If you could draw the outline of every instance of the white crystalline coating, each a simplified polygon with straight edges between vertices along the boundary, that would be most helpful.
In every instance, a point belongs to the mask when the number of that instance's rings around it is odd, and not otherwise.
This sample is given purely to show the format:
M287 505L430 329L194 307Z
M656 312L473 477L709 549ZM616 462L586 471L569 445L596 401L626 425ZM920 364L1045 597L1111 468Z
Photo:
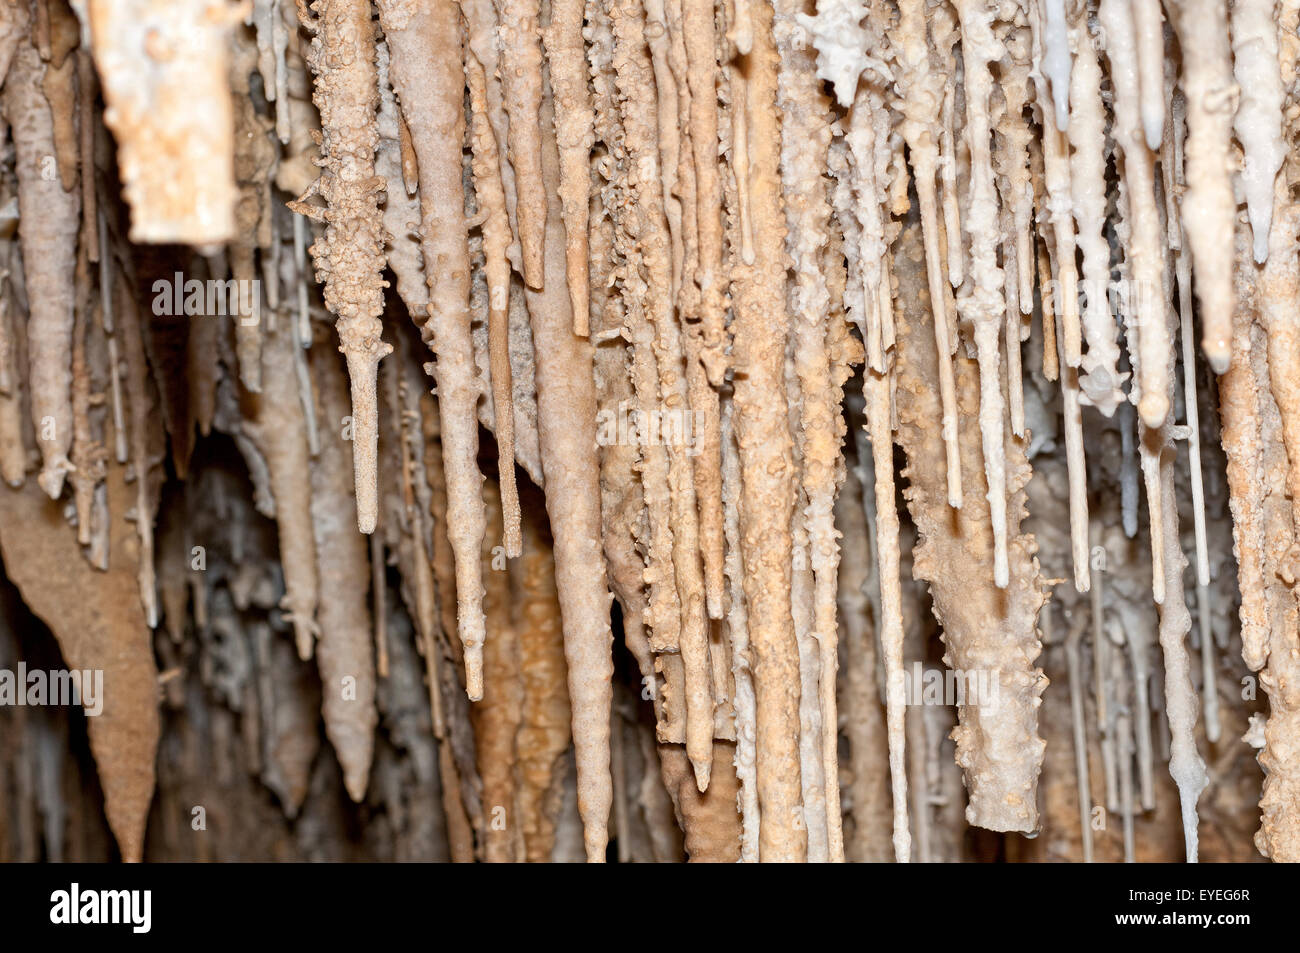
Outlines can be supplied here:
M897 66L897 87L902 100L903 121L899 128L908 146L922 224L928 282L939 363L939 381L943 409L942 430L945 439L949 505L957 509L961 506L962 490L954 376L949 356L952 350L945 311L947 296L943 281L936 185L936 173L939 162L939 116L943 97L944 73L932 69L926 36L924 0L900 0L898 32L891 46Z
M888 69L879 59L869 56L866 51L873 45L870 33L861 23L867 12L867 5L859 0L820 0L815 16L797 15L797 21L810 35L817 52L817 73L819 78L832 83L838 103L846 108L852 105L858 80L861 74L869 68L886 78L890 75Z
M1136 396L1140 417L1149 428L1161 427L1169 413L1166 361L1171 346L1161 286L1164 267L1153 168L1153 156L1140 134L1140 72L1132 7L1114 0L1102 0L1099 10L1110 68L1115 114L1113 134L1122 156L1122 186L1128 199L1125 216L1132 235L1125 252L1131 266L1129 300L1137 333L1137 352L1141 359L1134 362L1141 388Z
M1073 206L1070 185L1069 149L1065 134L1046 122L1046 114L1051 105L1044 93L1043 71L1045 67L1047 36L1036 9L1031 7L1029 17L1031 29L1031 76L1034 81L1037 102L1044 118L1042 134L1043 186L1046 191L1046 212L1052 224L1051 239L1046 233L1042 236L1054 250L1058 294L1055 301L1058 316L1062 329L1060 353L1068 367L1077 368L1081 360L1081 338L1075 232L1072 214ZM1032 307L1032 295L1028 294L1029 303Z
M1140 112L1143 131L1147 145L1153 151L1158 150L1163 137L1165 108L1164 93L1164 34L1160 0L1131 0L1141 101Z
M1057 129L1064 132L1068 129L1069 113L1069 97L1071 70L1071 58L1064 0L1043 0L1043 52L1041 71L1050 84L1054 109L1054 118Z
M1252 231L1254 260L1262 264L1268 256L1268 236L1272 219L1274 181L1287 152L1281 136L1283 93L1278 64L1277 31L1273 20L1274 0L1236 0L1231 9L1233 72L1241 91L1233 127L1245 155L1240 178Z
M857 258L865 300L863 336L867 352L867 362L875 371L884 372L884 363L878 303L882 274L881 264L887 251L884 223L881 210L885 190L877 183L875 156L876 152L875 129L871 118L880 98L864 86L858 93L844 138L849 147L853 171L852 181L857 203Z
M1194 285L1202 321L1202 346L1211 368L1218 374L1226 372L1230 360L1231 318L1233 310L1233 256L1224 253L1224 238L1233 232L1236 208L1231 179L1231 127L1237 89L1232 78L1226 3L1222 0L1170 0L1169 11L1182 51L1180 83L1187 100L1186 187L1180 205L1194 267Z
M966 73L967 122L965 135L970 154L969 212L964 225L969 236L972 288L958 299L964 316L973 323L980 373L980 423L995 551L993 580L1000 589L1008 584L1006 496L1006 465L1003 441L1004 402L999 378L999 339L1005 307L1002 290L1003 272L996 262L999 237L998 207L990 149L991 137L989 107L993 82L990 64L1001 59L1004 50L992 31L992 14L979 0L957 0L956 7L960 19L964 65Z
M1247 730L1241 738L1242 742L1256 749L1262 749L1267 745L1265 731L1267 717L1260 713L1252 713L1249 718Z
M1079 381L1081 400L1097 408L1109 418L1123 399L1121 388L1125 378L1117 369L1119 354L1116 324L1106 295L1110 277L1110 248L1104 232L1106 217L1105 111L1101 99L1101 69L1087 29L1086 10L1080 9L1070 21L1070 33L1076 59L1071 77L1070 166L1071 201L1077 232L1077 244L1082 254L1085 303L1081 325L1088 348L1081 365L1086 374Z

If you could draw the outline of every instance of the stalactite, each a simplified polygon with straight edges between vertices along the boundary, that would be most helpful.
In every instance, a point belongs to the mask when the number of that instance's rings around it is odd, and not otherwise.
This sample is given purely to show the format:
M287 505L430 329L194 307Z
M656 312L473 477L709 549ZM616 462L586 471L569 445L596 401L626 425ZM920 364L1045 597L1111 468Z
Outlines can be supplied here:
M482 221L486 276L489 300L488 330L490 357L490 376L494 414L494 434L498 448L498 466L504 512L503 541L507 556L514 558L521 555L520 517L515 468L513 381L509 341L510 273L507 255L511 239L505 193L500 178L499 147L488 116L487 87L482 67L467 48L465 63L471 110L471 149L473 160L475 195Z
M963 319L972 322L979 362L981 386L979 418L994 551L993 578L998 588L1006 588L1008 580L1005 454L1003 435L1004 400L999 382L999 335L1006 307L1002 295L1003 270L997 266L997 204L990 147L990 101L993 82L989 64L1001 58L1002 48L992 32L992 15L974 0L958 0L956 8L960 18L967 106L965 134L971 167L969 210L962 226L970 238L972 288L958 298Z
M841 684L841 708L845 714L852 780L845 789L852 819L852 831L846 834L846 853L851 861L885 861L892 857L890 788L887 776L875 767L888 761L888 739L881 698L875 678L877 655L870 603L866 589L870 575L870 556L866 512L863 505L864 488L855 466L848 467L844 486L836 502L837 524L844 534L839 585L844 680Z
M529 291L527 298L537 359L536 371L539 438L542 470L546 473L546 507L555 541L555 575L563 619L578 780L578 809L583 821L587 860L604 861L611 799L608 747L612 636L608 616L610 601L601 552L599 470L594 433L597 400L591 373L574 371L593 366L592 344L572 334L572 316L563 283L563 224L556 208L546 214L545 291ZM542 158L549 205L557 205L558 150L548 130L550 105L544 100L542 120Z
M1219 241L1233 230L1234 202L1228 164L1233 114L1235 110L1226 4L1220 0L1179 0L1171 3L1170 16L1183 54L1181 82L1186 98L1188 130L1186 150L1187 188L1181 206L1193 259L1197 296L1203 321L1202 346L1211 368L1221 375L1227 368L1230 358L1233 256L1224 253Z
M340 347L347 360L351 380L354 470L359 530L373 533L376 519L378 413L376 383L378 363L392 348L381 339L384 281L381 275L384 262L379 196L384 182L375 176L374 157L378 137L374 120L379 98L370 0L318 0L310 6L316 17L305 17L304 25L313 35L309 60L316 79L312 97L321 115L321 175L290 208L325 224L324 233L311 248L318 279L323 283L325 304L335 315ZM326 201L323 210L307 204L308 197L318 194Z
M352 484L351 459L336 427L327 427L312 472L310 500L317 569L319 579L317 661L322 683L322 710L327 732L344 771L345 786L355 802L364 798L371 767L375 721L375 662L371 644L371 615L365 603L369 587L369 561L365 539L354 531L355 502L348 492ZM312 351L313 378L320 419L332 423L345 416L347 408L346 380L336 355L322 346ZM290 329L282 324L270 339L284 348L295 347Z
M672 281L673 277L671 222L667 214L668 197L662 190L658 140L650 86L652 55L643 38L647 31L641 18L625 8L614 7L610 10L617 50L614 61L619 92L623 98L623 145L637 174L629 198L637 209L628 227L639 243L647 280L643 334L650 347L654 377L643 392L650 396L643 412L647 421L658 418L660 434L650 442L662 443L667 460L667 515L671 525L671 570L679 622L677 646L683 667L686 744L701 792L708 787L712 761L713 698L707 665L707 620L699 546L699 525L692 467L686 442L690 408L680 332L673 315Z
M207 246L235 238L235 183L231 92L227 72L227 46L235 8L224 8L207 0L129 0L86 0L81 11L105 100L104 120L119 143L125 197L131 208L131 240L142 242L181 242Z
M484 649L484 697L482 703L473 707L479 773L483 781L483 799L490 822L485 833L484 858L490 862L509 862L523 859L516 850L517 841L526 836L517 811L518 797L514 772L519 759L517 745L522 722L524 698L519 639L512 617L510 576L507 567L494 568L493 543L485 541L483 559L487 586L485 609L489 638ZM494 539L500 531L503 519L498 490L491 480L484 484L489 521L494 532L487 538Z
M733 272L735 362L734 421L742 483L739 512L747 619L756 701L756 760L766 768L757 780L760 812L760 860L799 861L806 857L807 843L797 817L801 801L798 754L798 656L791 621L790 571L792 551L790 516L794 502L792 447L782 381L789 321L785 308L785 277L781 268L785 226L779 203L779 121L776 109L777 55L772 36L772 9L763 2L747 7L753 30L753 48L746 58L745 98L741 106L748 129L748 149L746 177L753 242L753 265L743 262Z
M1280 417L1268 383L1269 353L1256 323L1259 290L1251 274L1238 272L1231 365L1220 380L1219 399L1233 523L1234 551L1239 567L1241 591L1240 619L1243 659L1252 670L1262 671L1261 680L1270 698L1270 713L1265 725L1260 761L1266 773L1261 801L1262 822L1254 840L1261 853L1277 861L1295 860L1300 854L1295 818L1285 806L1292 801L1295 783L1292 724L1297 710L1293 694L1295 593L1278 574L1277 557L1294 527L1289 504L1274 491L1284 483ZM1287 234L1287 216L1275 217L1273 227L1280 235ZM1245 252L1244 236L1238 236L1238 243Z
M308 468L310 458L303 412L291 366L293 343L288 340L289 328L284 325L266 339L264 389L260 394L246 394L242 429L267 465L274 516L279 530L280 552L286 591L282 605L293 628L300 658L310 658L320 631L316 616L319 603L320 585L310 489L300 485L299 478ZM332 435L341 434L345 422L330 419L327 425Z
M1110 417L1123 396L1120 390L1125 378L1119 374L1115 321L1109 306L1110 251L1104 235L1106 208L1105 153L1105 114L1100 95L1101 77L1098 56L1088 29L1086 4L1079 4L1069 27L1076 55L1070 78L1070 180L1072 211L1078 234L1077 244L1082 253L1084 288L1083 332L1089 348L1080 365L1086 373L1080 380L1081 392L1088 402Z
M455 558L458 632L464 649L467 693L472 701L482 697L483 587L480 553L487 520L481 496L482 477L476 461L478 446L475 407L482 388L473 364L468 309L470 274L462 180L461 146L464 136L463 76L455 6L448 0L413 11L396 2L378 5L392 57L389 73L418 158L421 220L419 230L429 292L428 316L412 315L435 358L431 371L437 387L448 492L448 533ZM439 47L449 54L438 58Z
M556 137L560 153L560 198L566 237L566 277L574 319L574 333L584 337L588 332L588 272L589 154L593 140L593 116L588 97L582 30L584 0L552 0L549 24L542 34L555 102Z
M34 484L0 494L0 545L8 577L15 582L32 611L50 626L69 668L104 671L104 681L117 687L103 699L104 711L89 724L90 738L104 792L104 809L124 860L139 861L143 854L147 816L154 786L154 765L160 729L156 700L157 675L128 541L136 531L120 517L130 504L124 468L111 465L107 483L110 503L117 516L112 525L112 561L107 572L96 571L81 558L73 535L63 523L58 507L43 499Z
M531 289L543 288L544 247L549 203L544 184L541 158L544 141L539 135L542 83L542 53L539 34L540 0L495 0L499 35L500 78L503 94L504 113L508 118L508 153L518 197L515 209L516 234L522 249L522 275Z
M900 298L904 302L898 384L899 440L908 454L906 498L921 538L914 555L914 576L929 583L944 634L948 664L959 671L995 672L1001 695L996 717L977 704L959 708L960 725L954 734L970 797L966 815L971 824L1005 830L1036 831L1039 822L1034 790L1043 756L1043 743L1036 730L1045 679L1032 662L1039 652L1037 616L1046 599L1033 537L1016 532L1024 513L1024 486L1031 474L1018 441L1006 438L1010 476L1009 564L1015 564L1004 594L991 587L991 575L984 577L996 558L996 546L980 498L979 467L968 460L963 474L967 495L955 525L932 506L943 494L932 462L940 451L931 426L935 411L935 396L929 384L934 354L916 316L921 295L914 280L902 284ZM977 368L960 354L956 362L960 403L968 408L962 419L973 424ZM970 567L963 581L949 571L954 566ZM915 249L914 231L905 235ZM906 239L901 256L909 255Z
M1158 212L1155 197L1153 155L1142 136L1140 71L1134 39L1133 9L1123 3L1104 0L1099 5L1099 18L1103 29L1114 89L1114 137L1123 155L1123 177L1127 206L1124 220L1131 230L1131 240L1126 244L1125 259L1129 263L1130 349L1134 354L1139 417L1148 429L1160 428L1170 411L1166 359L1170 349L1170 335L1162 312L1163 302L1160 292L1163 269Z
M67 457L73 440L72 375L71 366L75 297L71 276L74 268L80 193L66 190L47 164L54 151L50 106L40 88L46 68L32 42L19 40L4 88L4 113L12 132L15 147L20 221L18 231L23 256L25 285L32 310L25 330L29 360L30 407L42 460L39 484L51 499L58 499L71 464Z
M907 142L920 207L930 299L935 309L933 320L937 353L943 355L938 368L943 414L941 425L945 441L949 506L958 507L962 497L960 453L952 371L947 355L952 352L947 317L938 315L937 308L946 307L947 296L944 288L936 192L936 172L939 162L939 119L942 94L939 88L943 74L930 69L930 53L926 40L924 10L921 0L905 0L900 5L899 39L895 47L900 69L898 78L903 102L904 118L900 130Z
M133 513L138 542L137 576L140 599L148 626L156 628L159 618L157 603L155 568L154 523L158 500L159 482L155 468L159 460L155 446L156 422L149 370L146 360L143 321L135 303L122 284L123 305L119 313L124 343L126 374L126 390L130 412L128 428L131 460L130 470L135 486Z
M673 799L685 833L685 850L691 863L729 863L739 860L739 819L735 809L737 788L730 745L721 744L713 759L718 769L707 792L700 792L695 783L693 769L681 748L674 746L660 746L664 783Z
M819 672L812 686L818 699L822 736L818 741L830 862L844 862L844 853L840 817L838 771L838 721L834 690L838 659L835 617L839 550L833 512L838 486L838 457L843 428L838 412L842 391L833 377L827 346L830 294L821 263L822 250L829 239L830 211L825 176L830 138L829 101L817 94L815 65L809 52L796 49L799 34L794 19L800 4L777 0L774 33L782 63L777 90L783 132L780 165L782 186L787 193L800 195L803 201L786 205L787 247L799 278L790 286L793 358L800 403L798 454L802 469L802 529L807 535L807 559L814 578L810 635L818 649Z

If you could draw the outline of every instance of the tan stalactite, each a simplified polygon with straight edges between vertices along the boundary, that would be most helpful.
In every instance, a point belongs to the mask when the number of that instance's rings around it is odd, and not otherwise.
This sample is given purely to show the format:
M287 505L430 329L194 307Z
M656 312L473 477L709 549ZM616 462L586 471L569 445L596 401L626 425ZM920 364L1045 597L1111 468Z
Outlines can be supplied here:
M593 348L589 340L572 334L571 306L565 286L563 225L558 207L559 156L553 135L548 132L551 122L549 102L543 100L541 156L548 204L544 265L546 278L543 291L528 291L527 299L536 352L538 423L542 468L546 475L546 507L555 541L555 576L562 614L577 768L578 808L583 824L586 855L589 862L604 862L612 795L609 744L612 668L609 611L611 601L601 554L601 525L598 457L595 436L597 400L592 374Z
M924 239L929 293L936 310L933 320L937 352L944 356L938 368L943 414L941 425L945 441L949 506L959 507L962 496L960 457L952 367L946 356L952 351L947 316L937 314L937 308L946 307L947 294L943 286L943 260L940 253L940 229L936 182L939 154L942 73L931 69L931 55L926 37L923 0L904 0L900 5L899 35L893 46L899 61L899 80L902 96L904 117L900 130L908 143L912 170L917 192Z
M566 236L566 277L574 318L574 333L585 337L589 332L588 232L589 198L589 155L593 140L593 115L587 85L587 73L582 32L584 0L551 0L549 24L541 31L555 103L556 137L560 154L560 197Z
M724 256L723 189L719 167L716 41L714 5L706 0L682 0L683 30L687 58L690 99L689 125L695 169L695 184L698 261L696 280L700 289L702 334L706 348L702 355L711 383L720 384L725 370L725 338L726 278Z
M386 0L379 7L391 55L390 76L411 135L419 166L420 240L429 292L428 315L412 315L435 358L430 370L437 387L448 495L448 535L455 558L457 621L466 669L466 690L471 701L482 698L482 657L485 628L483 612L484 589L480 551L487 526L482 493L483 478L477 464L478 440L476 407L482 388L473 360L469 305L470 275L467 222L464 213L461 150L465 130L464 79L456 6L451 0L440 0L412 12Z
M207 246L235 238L234 124L227 70L227 47L237 8L208 0L88 0L83 13L105 101L104 121L119 142L125 198L131 207L131 240L157 243L178 242Z
M126 370L126 393L129 409L129 433L131 468L135 483L134 521L138 539L138 563L137 576L140 598L148 625L155 628L159 619L154 562L154 520L158 502L159 476L154 469L160 461L156 454L154 432L157 423L151 377L146 358L143 319L123 278L118 285L122 306L119 313Z
M733 764L734 754L731 743L720 742L712 760L716 767L708 792L700 792L695 783L694 772L683 748L672 745L660 745L659 750L663 780L673 801L685 832L685 849L690 863L734 863L740 859L740 819L736 809L738 785Z
M829 238L831 212L825 172L830 141L829 99L819 91L812 51L794 47L800 30L795 19L803 5L789 0L776 0L775 34L781 62L776 93L783 118L780 169L784 193L799 199L786 202L786 250L795 264L796 280L790 285L793 367L798 382L799 414L798 448L804 508L800 518L806 538L806 559L813 576L810 635L818 652L817 679L811 682L820 718L821 736L816 739L824 802L827 860L844 862L838 775L838 718L834 693L838 632L835 622L839 550L833 512L838 486L838 460L844 427L839 416L842 383L833 379L827 340L831 298L821 258ZM812 850L811 816L805 816L810 825L809 846Z
M997 553L981 492L985 487L978 461L965 460L966 499L955 524L935 504L945 493L935 462L943 450L931 424L938 404L933 385L932 337L922 331L918 313L923 305L920 278L900 271L901 322L898 385L899 440L908 455L906 499L921 538L914 552L913 575L929 583L946 648L945 661L955 670L995 672L999 695L997 716L978 704L959 707L959 726L954 733L958 763L963 769L969 794L967 818L971 824L998 830L1037 831L1039 822L1035 791L1045 743L1037 734L1038 709L1047 680L1033 662L1040 650L1036 619L1046 599L1033 537L1017 532L1025 511L1024 486L1031 474L1019 441L1005 436L1009 463L1010 563L1014 568L1003 591L993 586L989 570ZM966 426L975 425L980 376L974 362L960 354L956 362L959 403ZM919 236L906 232L900 260L906 261ZM955 566L968 567L963 574L952 573Z
M1276 489L1284 484L1289 463L1281 405L1271 390L1272 334L1260 327L1260 288L1246 260L1246 235L1238 234L1237 307L1234 314L1233 348L1229 370L1220 378L1219 401L1233 521L1234 553L1240 568L1242 654L1247 665L1259 675L1271 703L1259 759L1266 772L1260 805L1262 819L1254 840L1261 853L1280 863L1300 859L1300 830L1288 806L1294 802L1296 783L1293 727L1297 714L1295 624L1298 616L1294 583L1288 584L1278 561L1296 532L1291 502ZM1270 248L1269 263L1263 275L1264 288L1277 279L1275 269L1284 259L1289 216L1275 214L1271 225L1278 244Z
M519 822L523 828L528 862L548 860L555 840L555 819L546 806L561 759L570 743L570 721L563 634L560 625L560 605L556 588L554 557L540 519L539 507L525 509L523 559L511 563L510 571L516 598L512 620L518 634L523 687L522 718L517 738L519 752Z
M311 657L319 630L316 618L320 589L310 487L302 487L298 478L309 469L310 456L303 413L292 367L292 348L296 346L289 338L290 330L285 323L267 337L264 358L266 371L262 393L245 395L243 430L266 462L279 536L281 562L283 566L286 592L282 605L293 627L299 655L304 659ZM328 441L342 435L340 426L330 421Z
M290 208L324 222L324 232L311 249L318 280L323 281L325 304L335 315L340 348L347 360L351 386L354 472L359 529L366 534L374 531L377 518L377 484L378 402L376 390L378 362L393 349L381 339L384 279L383 229L379 198L385 185L376 175L374 162L378 139L375 116L379 101L374 33L369 0L316 0L304 25L314 34L308 56L315 79L313 98L321 114L321 176ZM323 210L307 203L316 193L326 202Z
M1300 583L1300 323L1299 0L391 0L3 0L0 10L0 221L0 478L0 661L39 658L47 626L66 664L105 671L104 713L86 722L100 785L86 784L67 712L0 706L0 859L125 859L443 860L470 862L1090 861L1300 859ZM1238 639L1244 663L1266 698L1233 688ZM211 835L187 837L184 811L202 802Z
M714 699L707 661L707 624L693 468L686 443L691 416L680 329L673 315L671 222L666 213L666 197L661 190L659 137L651 93L653 49L644 39L648 31L641 17L622 3L610 9L616 45L614 62L619 90L623 96L624 144L636 175L630 199L635 210L630 226L639 241L647 280L645 311L648 322L641 330L652 350L654 382L647 381L647 392L656 393L645 419L660 419L660 433L648 441L662 444L667 460L668 519L671 523L671 567L680 622L678 644L684 674L686 745L701 792L708 788L713 752Z
M45 499L32 482L20 491L5 489L0 495L0 539L6 570L35 614L48 625L58 641L63 658L70 668L103 671L105 684L116 687L104 697L102 713L88 721L90 740L104 794L104 810L124 861L137 862L143 858L146 823L155 783L155 764L160 727L157 705L157 671L150 646L151 635L141 608L132 549L136 532L121 516L131 504L133 492L125 480L125 467L110 465L107 483L109 505L118 516L112 524L111 562L106 572L95 570L81 557L74 535L63 522L58 505Z
M25 270L25 279L31 310L26 332L29 367L30 405L43 465L37 481L51 499L58 499L71 465L68 455L73 440L72 373L71 365L75 294L71 278L75 266L80 197L79 192L65 190L48 165L54 151L51 108L40 87L46 68L30 41L19 40L4 90L4 114L12 131L16 156L20 221L18 232Z
M746 181L752 237L753 264L741 260L733 274L735 392L734 424L743 486L739 509L741 549L745 567L744 586L756 704L756 760L763 768L757 779L760 811L759 852L763 861L801 861L806 857L807 837L800 820L801 792L798 753L798 651L792 626L790 517L795 499L794 466L783 381L786 343L791 323L785 307L784 242L785 223L780 204L777 54L772 35L773 10L766 0L746 4L752 29L752 49L741 64L746 76L742 109L748 131Z
M539 32L540 0L496 0L499 42L500 76L505 114L508 118L508 157L514 172L514 186L518 195L514 217L522 253L522 276L531 289L543 288L543 257L549 204L544 185L541 158L543 143L539 133L543 61Z
M511 237L505 192L500 177L499 147L488 115L487 84L482 66L467 48L465 58L465 69L471 109L470 134L475 193L482 225L489 307L488 326L491 383L494 415L494 434L498 448L498 467L504 517L502 542L509 558L521 556L521 520L515 471L515 451L513 385L509 343L510 271L508 253Z
M479 774L483 781L483 796L486 821L484 856L488 862L515 862L525 859L516 855L516 832L522 832L521 818L517 816L518 792L516 786L515 767L519 759L517 737L522 727L524 692L519 637L512 618L512 599L509 567L501 563L492 543L502 529L502 515L498 491L494 482L488 481L484 486L491 531L484 545L483 560L486 588L485 611L489 636L484 649L484 698L470 710L474 721Z
M375 724L376 660L371 645L371 614L366 602L370 587L370 566L365 537L355 531L355 502L352 496L351 455L335 427L327 427L312 472L310 502L319 586L316 658L322 681L322 711L327 734L342 766L348 794L358 803L364 799L372 762ZM348 398L345 371L331 348L312 348L311 364L320 419L332 422L346 415ZM273 347L296 348L289 328L283 324L270 338ZM382 601L376 592L376 616L383 611Z

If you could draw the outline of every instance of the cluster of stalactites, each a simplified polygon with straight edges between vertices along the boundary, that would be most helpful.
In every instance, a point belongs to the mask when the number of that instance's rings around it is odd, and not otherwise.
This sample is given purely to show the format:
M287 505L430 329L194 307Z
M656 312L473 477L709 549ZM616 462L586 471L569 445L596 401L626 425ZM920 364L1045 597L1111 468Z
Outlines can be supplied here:
M137 651L161 623L182 643L186 612L208 633L154 532L166 468L189 481L195 430L230 434L252 477L257 511L276 522L275 622L319 668L323 720L352 797L365 798L390 668L386 565L396 565L423 665L451 825L493 860L548 857L557 817L538 806L571 739L573 802L587 859L603 860L612 824L624 851L640 822L661 857L663 800L629 792L629 738L650 745L693 859L796 860L939 857L935 725L909 711L907 665L928 659L924 584L952 671L984 673L1004 694L997 708L959 701L951 755L965 785L965 823L1028 835L1040 829L1041 710L1086 694L1076 642L1065 641L1069 684L1049 688L1041 659L1053 573L1058 611L1090 615L1093 689L1108 781L1139 773L1139 807L1150 811L1151 642L1155 643L1188 859L1197 857L1197 803L1209 777L1197 740L1219 741L1210 560L1196 338L1219 387L1246 660L1270 696L1260 850L1279 860L1297 857L1293 733L1296 593L1280 560L1299 524L1281 492L1300 493L1300 401L1292 377L1297 276L1293 199L1297 0L963 0L432 0L254 0L242 25L216 4L38 0L0 5L0 69L11 154L0 179L9 212L0 316L0 474L70 502L68 535L97 579L125 570L140 605L112 623ZM167 261L214 284L254 284L254 298L187 325L144 313L157 261L133 243L188 243ZM1142 598L1159 619L1155 638L1114 624L1138 596L1107 578L1111 519L1148 549ZM630 703L613 671L611 597L656 727L648 742L610 712ZM104 783L122 849L138 854L145 786ZM1202 672L1193 678L1181 513L1191 513ZM9 565L54 551L45 531L0 532ZM1062 469L1066 533L1048 533L1037 489ZM140 693L107 721L127 732L144 707L154 661L138 651ZM301 759L267 781L290 804L307 790ZM531 836L495 837L492 800L519 812ZM41 579L12 571L33 607L48 603ZM115 155L129 226L107 201ZM1087 746L1087 710L1071 705L1076 746ZM49 608L56 637L73 640L73 617ZM546 510L550 547L520 498ZM480 456L480 424L494 435L496 462ZM147 764L157 716L132 753ZM249 601L248 579L220 597ZM5 500L36 508L29 486ZM1120 506L1097 504L1115 484Z

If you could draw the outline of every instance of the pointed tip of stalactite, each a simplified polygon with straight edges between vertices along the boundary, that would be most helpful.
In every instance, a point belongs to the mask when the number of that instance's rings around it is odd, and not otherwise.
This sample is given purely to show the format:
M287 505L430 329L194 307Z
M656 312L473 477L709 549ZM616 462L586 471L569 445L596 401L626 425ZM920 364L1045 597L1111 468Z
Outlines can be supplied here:
M1149 393L1142 396L1139 406L1139 414L1143 422L1148 428L1155 429L1163 425L1169 413L1169 403L1166 395L1159 393Z
M1186 847L1186 862L1190 864L1198 864L1199 844L1197 825L1198 821L1195 799L1189 805L1185 801L1182 806L1184 832Z
M364 801L368 785L368 771L354 769L345 771L344 784L349 796L353 802L359 804Z
M697 788L700 793L705 793L708 789L711 777L711 759L699 759L691 761L694 771Z
M544 287L544 271L541 253L536 251L531 255L527 250L523 254L523 276L526 286L532 291L542 291Z
M893 835L893 841L896 863L910 863L910 855L911 841L910 834L905 832Z
M473 702L481 701L483 697L483 664L482 643L465 645L463 650L464 658L466 685L466 693L469 700Z
M259 351L258 360L254 360L254 355L245 355L239 362L239 374L240 382L245 390L254 394L262 394L262 378Z
M575 288L575 283L583 279L576 275L570 278L570 299L573 316L573 333L580 338L586 338L590 337L589 305L588 296Z
M1144 133L1147 146L1153 152L1159 152L1163 138L1163 113L1159 118L1151 117L1144 118Z
M1266 228L1261 227L1254 233L1253 254L1255 263L1261 265L1266 263L1268 256L1268 236Z
M39 474L37 482L39 486L51 500L56 500L61 496L66 476L66 469L58 464L44 469ZM12 485L16 487L21 484L21 480L17 483Z
M716 620L721 620L724 616L724 612L720 595L716 593L711 593L706 598L706 610L709 619Z
M364 511L358 499L358 528L361 534L370 535L376 531L377 515L373 508L368 512Z
M1202 347L1208 363L1214 373L1221 376L1229 370L1231 358L1230 343L1226 338L1212 339L1207 337L1202 340Z
M502 545L507 559L516 559L521 557L523 549L521 523L520 517L516 507L516 511L507 514L502 536Z
M587 863L607 863L608 831L606 824L593 825L584 821L584 844Z

